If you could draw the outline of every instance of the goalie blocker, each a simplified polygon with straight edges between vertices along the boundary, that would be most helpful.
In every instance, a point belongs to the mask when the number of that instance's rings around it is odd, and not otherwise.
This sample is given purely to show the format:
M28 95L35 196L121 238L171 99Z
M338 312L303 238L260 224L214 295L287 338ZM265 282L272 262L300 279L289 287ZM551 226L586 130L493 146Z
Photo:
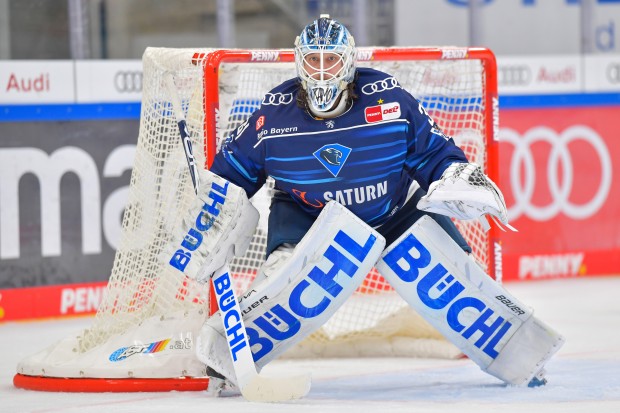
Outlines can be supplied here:
M564 342L564 338L533 315L533 310L524 305L485 273L469 255L465 253L435 221L426 216L419 220L396 241L385 250L376 266L378 270L405 301L484 371L510 384L535 386L545 383L543 376L545 363L557 352Z
M259 219L259 213L249 200L244 190L221 177L207 170L201 170L200 186L196 188L197 196L192 203L181 224L175 231L173 240L162 250L162 259L169 264L169 269L180 272L187 276L200 282L207 282L215 271L223 266L235 255L243 255L248 248Z

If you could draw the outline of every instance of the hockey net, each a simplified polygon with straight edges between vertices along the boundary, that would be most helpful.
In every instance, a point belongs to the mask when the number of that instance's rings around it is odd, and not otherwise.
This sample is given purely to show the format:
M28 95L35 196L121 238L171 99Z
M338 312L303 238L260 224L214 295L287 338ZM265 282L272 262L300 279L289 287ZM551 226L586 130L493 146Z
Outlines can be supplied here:
M201 285L167 270L166 261L158 257L195 196L171 104L163 79L165 73L171 73L186 116L196 159L201 164L207 166L225 138L259 107L266 92L281 82L294 76L293 53L289 50L233 50L148 48L143 57L143 90L140 130L120 243L104 298L90 328L22 361L15 379L16 386L30 389L76 391L194 390L206 387L205 368L194 355L195 336L214 308L210 302L208 285ZM358 50L359 65L372 67L393 74L402 86L419 99L440 127L464 149L470 161L482 165L489 176L497 182L497 107L496 68L493 54L485 49L441 48L369 48ZM289 353L290 357L347 356L426 356L453 357L460 353L449 344L437 346L443 339L398 297L380 275L372 271L354 295L324 326ZM252 245L244 257L235 258L231 265L238 293L244 292L265 259L266 227L272 183L268 182L251 200L262 214ZM501 278L501 261L492 253L498 241L496 228L487 231L477 222L456 222L473 249L475 258L492 277Z

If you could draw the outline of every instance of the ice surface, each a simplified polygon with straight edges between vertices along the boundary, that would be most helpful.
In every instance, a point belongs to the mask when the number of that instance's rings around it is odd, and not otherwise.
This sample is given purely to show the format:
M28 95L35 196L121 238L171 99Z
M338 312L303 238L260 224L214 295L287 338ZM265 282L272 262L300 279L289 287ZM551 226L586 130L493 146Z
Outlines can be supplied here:
M272 412L318 413L347 412L477 413L484 412L572 413L620 413L620 276L570 279L507 284L507 288L525 303L533 307L538 317L565 335L567 343L547 366L549 385L535 389L505 386L498 380L482 372L469 360L399 359L364 359L305 361L278 361L263 370L264 375L312 372L313 386L307 398L287 403L267 405L247 402L240 397L210 398L202 392L136 393L116 393L94 394L36 392L13 388L12 381L19 360L68 335L77 333L91 324L90 318L0 324L0 413L45 412L114 412L118 413L195 412L233 413Z

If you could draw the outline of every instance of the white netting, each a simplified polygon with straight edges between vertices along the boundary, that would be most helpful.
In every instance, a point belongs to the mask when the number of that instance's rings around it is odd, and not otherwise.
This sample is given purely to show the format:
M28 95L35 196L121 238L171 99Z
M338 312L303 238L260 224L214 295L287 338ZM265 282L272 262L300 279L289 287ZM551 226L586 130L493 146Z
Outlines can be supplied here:
M194 154L198 165L205 165L204 132L204 93L202 81L203 71L201 61L194 59L194 50L162 49L157 50L149 49L143 56L143 93L139 135L130 185L129 198L123 218L123 231L108 286L92 327L85 331L80 341L80 351L86 351L106 341L108 337L121 333L150 317L164 315L205 306L208 298L206 288L168 269L167 260L158 257L164 246L171 241L173 229L178 227L195 194L192 185L176 121L163 79L164 72L172 72L187 120L187 125L193 140Z

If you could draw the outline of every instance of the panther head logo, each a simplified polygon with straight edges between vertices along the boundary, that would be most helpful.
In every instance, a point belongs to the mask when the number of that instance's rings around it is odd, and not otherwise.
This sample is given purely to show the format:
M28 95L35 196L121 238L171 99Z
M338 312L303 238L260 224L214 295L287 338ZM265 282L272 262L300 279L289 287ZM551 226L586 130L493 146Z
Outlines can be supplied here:
M316 150L313 154L316 159L335 177L338 176L348 159L353 149L337 143L332 143L324 146Z
M322 150L320 153L320 157L326 161L328 163L332 165L340 165L340 159L342 158L343 154L340 150L333 148L329 148Z

